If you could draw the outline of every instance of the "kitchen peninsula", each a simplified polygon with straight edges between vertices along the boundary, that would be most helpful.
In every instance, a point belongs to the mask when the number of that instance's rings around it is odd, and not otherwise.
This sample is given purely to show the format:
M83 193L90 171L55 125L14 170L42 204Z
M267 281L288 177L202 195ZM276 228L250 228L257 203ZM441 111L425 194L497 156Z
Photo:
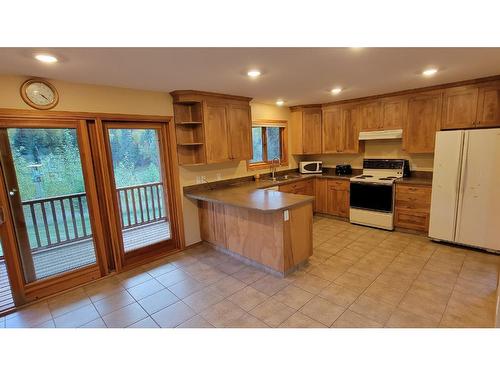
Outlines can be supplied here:
M312 255L312 228L313 206L314 197L306 195L285 193L267 188L280 184L273 181L248 181L228 186L189 190L185 190L185 196L198 201L201 238L210 243L220 250L274 274L284 276L292 272Z

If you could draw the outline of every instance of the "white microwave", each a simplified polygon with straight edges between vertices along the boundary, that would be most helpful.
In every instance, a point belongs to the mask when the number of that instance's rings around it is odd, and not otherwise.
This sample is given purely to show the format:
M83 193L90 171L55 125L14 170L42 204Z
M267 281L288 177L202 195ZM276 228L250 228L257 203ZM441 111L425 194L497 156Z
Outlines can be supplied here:
M322 173L322 161L307 161L303 162L299 162L299 170L301 174L307 174Z

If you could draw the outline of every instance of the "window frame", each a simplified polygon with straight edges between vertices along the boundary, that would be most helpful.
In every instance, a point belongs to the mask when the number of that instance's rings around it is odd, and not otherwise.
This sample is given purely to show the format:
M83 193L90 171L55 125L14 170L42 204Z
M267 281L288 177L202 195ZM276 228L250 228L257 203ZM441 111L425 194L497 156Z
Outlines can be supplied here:
M264 161L251 162L251 160L247 160L247 170L252 170L265 169L271 167L271 161L267 159L267 137L266 128L271 126L265 126L274 124L285 125L280 128L280 153L281 151L280 160L280 166L288 166L288 121L284 120L266 120L262 119L252 121L252 127L261 127L262 131L263 157ZM253 137L252 140L252 152L253 150Z

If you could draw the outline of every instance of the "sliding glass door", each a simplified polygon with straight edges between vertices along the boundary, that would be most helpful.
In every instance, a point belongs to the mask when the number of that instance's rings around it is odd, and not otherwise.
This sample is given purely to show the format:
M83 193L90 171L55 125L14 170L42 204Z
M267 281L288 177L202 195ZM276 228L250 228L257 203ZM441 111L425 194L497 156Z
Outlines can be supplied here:
M116 208L119 215L119 230L122 246L122 257L126 264L128 259L161 251L174 247L171 224L169 218L168 179L165 172L168 165L165 160L165 151L164 125L152 123L122 123L106 122L104 126L105 136L109 151L110 164Z
M35 123L28 121L4 124L0 131L1 158L5 180L21 262L26 283L30 283L89 267L97 264L93 217L89 210L88 182L86 177L91 173L82 161L82 130L78 121L63 121Z

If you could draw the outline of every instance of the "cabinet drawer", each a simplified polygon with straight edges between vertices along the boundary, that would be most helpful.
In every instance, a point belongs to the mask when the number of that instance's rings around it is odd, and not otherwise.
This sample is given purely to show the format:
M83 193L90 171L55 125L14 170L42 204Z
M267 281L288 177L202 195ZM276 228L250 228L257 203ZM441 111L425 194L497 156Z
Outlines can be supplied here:
M395 214L395 227L410 229L424 232L428 232L429 220L429 213L422 212L418 212L414 210L396 209Z
M279 191L284 192L295 194L312 195L314 195L314 180L310 179L312 180L300 181L296 182L279 186Z
M343 180L329 179L327 183L328 189L340 190L345 191L349 191L350 183L348 180Z
M396 199L397 203L413 205L417 204L420 205L430 205L431 199L431 187L429 186L398 185L396 185Z

